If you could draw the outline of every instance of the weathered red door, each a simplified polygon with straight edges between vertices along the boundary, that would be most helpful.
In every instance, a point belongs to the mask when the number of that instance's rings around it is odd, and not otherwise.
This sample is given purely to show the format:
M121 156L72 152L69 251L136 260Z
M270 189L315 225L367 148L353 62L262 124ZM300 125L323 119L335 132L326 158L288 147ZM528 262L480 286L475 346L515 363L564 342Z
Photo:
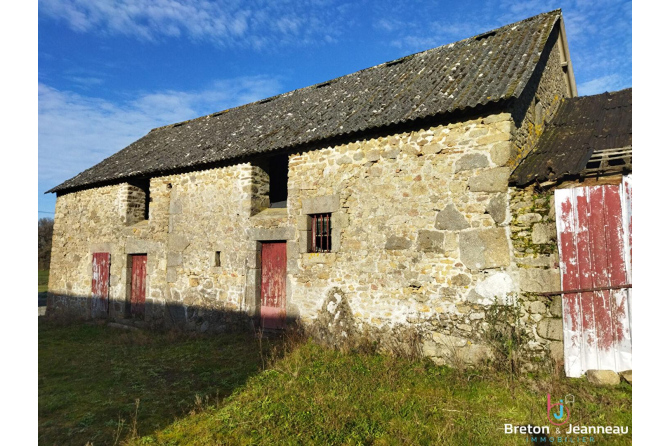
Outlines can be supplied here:
M278 329L284 328L286 316L286 242L270 242L262 244L261 259L261 324L263 328Z
M632 181L619 186L609 185L557 190L555 198L562 287L563 291L605 288L601 290L563 295L563 315L565 368L567 376L578 377L591 369L621 371L632 369L632 345L630 311L631 290L621 287L631 283L632 217L630 202Z
M92 254L92 286L91 295L92 293L91 308L93 317L107 314L109 306L108 304L110 271L110 253L97 252Z
M144 314L146 295L146 274L147 254L132 255L131 282L131 290L130 309L131 315L143 316Z

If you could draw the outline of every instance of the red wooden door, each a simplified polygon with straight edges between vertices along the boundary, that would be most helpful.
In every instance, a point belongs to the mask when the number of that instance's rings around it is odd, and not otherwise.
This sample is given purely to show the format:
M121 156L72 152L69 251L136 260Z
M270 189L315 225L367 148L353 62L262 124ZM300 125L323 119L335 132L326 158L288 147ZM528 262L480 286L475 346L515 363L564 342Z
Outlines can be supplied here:
M107 314L109 306L108 304L109 292L110 266L111 253L105 253L99 252L92 255L92 293L91 307L93 317L101 315Z
M144 316L146 294L146 274L147 254L132 255L131 284L131 290L130 309L131 315Z
M605 290L567 294L563 294L563 314L565 369L568 377L579 377L588 369L622 371L632 369L632 346L629 301L633 293L620 287L629 283L630 275L627 263L632 247L632 216L625 208L629 207L630 190L626 198L626 186L606 185L559 190L555 193L558 240L563 291L605 287Z
M262 328L279 329L284 328L286 316L286 242L269 242L262 244L261 261L261 324Z

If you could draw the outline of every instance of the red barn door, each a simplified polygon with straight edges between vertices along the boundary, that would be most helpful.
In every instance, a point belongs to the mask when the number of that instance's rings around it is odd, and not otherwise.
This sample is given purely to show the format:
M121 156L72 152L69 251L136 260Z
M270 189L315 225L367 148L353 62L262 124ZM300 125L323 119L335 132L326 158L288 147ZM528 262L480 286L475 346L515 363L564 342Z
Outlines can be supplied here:
M264 328L275 329L281 329L285 327L286 310L286 242L269 242L262 244L261 259L261 325Z
M131 282L131 288L130 311L131 315L138 316L143 316L145 311L146 289L146 274L147 254L132 255Z
M631 283L632 231L632 216L630 203L632 187L632 179L619 186L609 185L557 190L555 197L562 289L566 291L599 288L604 289L563 295L563 316L565 368L567 376L579 377L589 369L623 371L632 369L632 345L630 311L631 290L624 287Z
M108 314L109 302L108 304L109 292L110 266L111 253L99 253L92 254L92 293L91 308L93 317L104 315Z

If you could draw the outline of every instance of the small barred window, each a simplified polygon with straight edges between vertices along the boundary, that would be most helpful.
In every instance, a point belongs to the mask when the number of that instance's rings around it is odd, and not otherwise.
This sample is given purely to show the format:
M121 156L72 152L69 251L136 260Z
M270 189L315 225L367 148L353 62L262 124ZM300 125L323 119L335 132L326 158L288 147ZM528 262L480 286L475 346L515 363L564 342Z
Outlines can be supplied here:
M331 252L332 247L331 232L332 227L331 224L332 213L325 213L323 214L319 214L311 215L311 248L310 252L318 253L319 252Z

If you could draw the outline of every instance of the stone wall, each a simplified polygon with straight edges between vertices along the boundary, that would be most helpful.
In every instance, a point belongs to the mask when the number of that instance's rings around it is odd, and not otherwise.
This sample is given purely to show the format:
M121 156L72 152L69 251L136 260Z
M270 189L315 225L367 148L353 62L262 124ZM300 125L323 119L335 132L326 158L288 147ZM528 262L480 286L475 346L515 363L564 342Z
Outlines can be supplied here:
M121 185L115 185L82 191L57 198L55 213L49 284L49 290L52 295L48 299L49 312L73 313L85 317L90 316L90 306L85 298L91 295L92 259L91 255L98 247L102 251L107 251L118 244L118 240L115 236L116 228L125 226L126 212L121 204L127 196ZM116 291L120 285L120 269L112 265L110 289Z
M289 273L292 291L291 302L300 312L300 319L309 323L322 317L324 299L331 288L339 289L361 331L366 327L384 332L409 324L423 335L425 353L442 362L457 349L470 360L486 356L487 350L482 344L481 329L487 305L516 290L508 229L508 179L510 171L499 148L509 143L512 123L510 114L504 113L417 131L355 142L291 157L289 185L289 214L298 218L311 213L319 197L330 202L337 196L336 208L330 210L336 216L333 230L340 239L337 253L299 253L297 265Z
M90 316L87 301L91 293L91 260L93 252L110 252L112 256L110 271L110 318L126 319L130 274L129 256L133 254L147 254L147 306L144 320L133 322L139 325L153 324L177 325L206 330L210 327L224 329L249 315L243 307L246 284L246 234L255 187L252 167L249 163L211 170L152 178L150 188L150 219L131 224L133 220L127 216L140 215L131 196L135 188L127 183L60 195L57 200L50 280L50 312L57 313L74 308L81 316ZM221 266L214 265L214 257L218 250Z
M491 309L499 305L520 307L522 328L532 336L524 349L538 360L557 350L559 314L553 301L535 296L533 292L557 289L556 257L550 197L507 187L515 154L532 142L531 132L524 130L530 111L517 106L508 111L319 148L289 155L288 200L286 209L268 209L269 174L249 163L151 178L149 219L140 218L140 193L127 183L59 195L57 200L50 282L49 313L71 311L90 318L91 258L92 252L111 252L110 317L127 323L184 327L204 331L251 327L260 312L260 249L262 241L287 240L287 317L334 333L339 340L355 333L372 333L380 338L410 328L420 337L422 353L441 363L458 360L470 363L493 357L486 339ZM128 319L130 255L147 254L147 310L143 320ZM548 69L533 82L532 96L547 102L546 113L551 114L566 85L554 79L556 51L549 51L544 59ZM332 253L309 253L310 214L332 214Z
M559 32L559 27L556 27L549 37L547 46L542 54L528 55L538 59L538 65L518 100L515 101L510 110L514 121L514 126L512 131L511 146L512 152L511 165L515 166L527 155L537 143L544 130L545 123L551 120L556 112L563 98L569 97L558 44Z
M308 232L298 231L298 260L289 271L292 292L291 304L304 322L323 320L324 300L331 290L337 289L343 303L333 307L331 313L351 312L358 331L388 333L401 326L411 326L422 336L424 354L442 363L457 357L467 363L492 357L484 335L488 327L487 314L492 305L509 304L520 306L522 327L531 335L527 350L537 359L545 358L551 344L541 334L549 321L549 304L526 291L556 290L555 249L555 229L548 211L538 214L530 214L542 201L531 197L529 206L521 199L526 191L519 192L507 187L510 170L500 148L511 141L512 119L508 113L496 115L370 140L362 140L314 152L301 153L291 158L289 186L289 215L300 221L306 214L324 212L315 202L327 207L334 217L333 230L339 241L334 253L306 253L301 239ZM532 252L525 252L527 243L534 247Z
M532 340L529 347L539 359L547 355L559 363L563 359L562 296L539 296L534 293L557 291L561 288L553 191L536 191L532 185L525 189L512 191L510 205L512 217L510 227L514 259L518 267L521 308L521 322Z
M552 349L560 350L552 316L561 316L551 300L534 296L532 292L558 289L552 199L529 190L517 191L506 186L510 170L497 149L511 138L511 116L504 113L290 156L288 209L262 209L257 197L268 187L264 172L248 164L151 179L150 219L128 225L127 184L120 184L58 196L50 281L51 311L72 310L89 317L86 298L90 297L92 252L111 252L110 317L125 320L129 277L128 255L148 253L147 311L145 319L134 324L177 325L200 330L226 329L249 323L258 312L260 265L258 253L260 240L287 240L288 261L288 316L309 323L327 318L325 300L335 288L353 317L352 329L391 332L399 327L411 327L422 335L424 353L443 363L456 355L468 363L491 356L484 339L487 312L494 303L521 301L523 325L534 335L532 347L541 355ZM333 253L308 253L308 214L333 212ZM61 305L64 298L75 298L75 307ZM218 251L220 267L213 261Z

